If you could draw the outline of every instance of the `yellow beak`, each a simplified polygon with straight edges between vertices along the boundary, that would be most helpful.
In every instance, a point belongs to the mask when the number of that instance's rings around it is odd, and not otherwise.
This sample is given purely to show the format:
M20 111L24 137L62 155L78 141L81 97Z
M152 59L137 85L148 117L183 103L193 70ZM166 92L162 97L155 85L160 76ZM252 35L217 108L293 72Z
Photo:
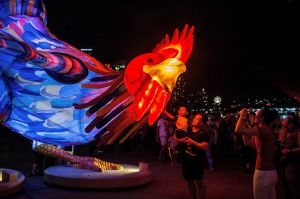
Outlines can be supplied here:
M151 76L153 80L157 81L163 88L167 87L170 92L173 90L177 81L178 76L182 73L186 71L186 67L184 63L179 60L175 58L170 58L158 64L154 65L144 65L143 67L143 71Z

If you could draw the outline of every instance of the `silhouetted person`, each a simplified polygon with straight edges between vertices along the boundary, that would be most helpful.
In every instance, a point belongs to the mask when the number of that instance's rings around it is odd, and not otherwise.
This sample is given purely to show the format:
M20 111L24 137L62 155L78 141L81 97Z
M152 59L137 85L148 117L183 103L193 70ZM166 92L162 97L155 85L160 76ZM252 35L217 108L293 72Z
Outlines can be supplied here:
M295 115L291 115L282 120L282 129L279 135L279 140L282 144L281 155L281 160L280 169L283 180L283 182L286 198L291 199L300 199L300 130L298 121L298 117Z
M196 199L205 198L205 185L203 179L204 175L204 171L206 159L206 155L205 151L207 150L208 146L208 138L206 134L201 130L201 125L203 122L202 120L204 116L200 114L196 114L192 120L191 126L188 130L185 137L179 139L175 132L174 138L179 141L183 148L182 157L182 171L183 177L187 182L191 199Z
M169 133L169 123L167 119L167 116L163 114L159 120L158 119L157 125L157 129L156 133L157 137L157 140L160 144L160 148L159 159L160 161L164 161L166 159L167 151L167 144Z
M246 126L245 117L247 113L247 109L243 108L240 112L240 116L237 122L235 130L236 133L248 136L255 136L255 142L257 155L256 158L256 163L255 170L253 178L253 191L255 199L276 199L276 195L275 186L278 178L277 173L274 162L275 152L275 138L273 134L272 126L272 122L276 117L273 110L267 109L262 109L257 112L255 119L257 126L253 127Z

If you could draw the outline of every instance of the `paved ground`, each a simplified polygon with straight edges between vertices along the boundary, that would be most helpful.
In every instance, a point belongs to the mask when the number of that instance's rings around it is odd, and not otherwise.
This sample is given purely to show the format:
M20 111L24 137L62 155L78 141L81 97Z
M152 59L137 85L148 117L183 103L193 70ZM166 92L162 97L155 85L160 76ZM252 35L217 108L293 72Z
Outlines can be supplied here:
M30 176L29 174L32 163L32 154L30 145L30 141L18 136L7 134L0 134L0 137L0 167L4 167L14 169L23 172L26 177L24 190L16 195L9 197L15 199L64 199L71 198L78 199L82 198L87 199L91 198L112 199L128 198L133 199L183 199L188 198L187 187L181 175L180 165L171 166L168 162L160 162L157 158L157 150L144 152L137 150L134 152L120 149L108 151L104 156L104 159L108 159L118 163L138 165L139 162L146 162L149 164L153 174L153 179L151 183L140 187L121 189L99 190L91 190L69 189L49 185L43 182L43 176ZM218 155L216 158L216 172L210 173L207 169L205 175L205 182L207 189L206 199L253 199L252 188L252 175L247 175L243 173L242 158L228 158ZM283 199L281 196L277 198Z
M153 181L149 184L139 187L127 189L95 190L87 190L69 189L47 185L43 180L43 176L30 176L27 174L24 191L11 198L18 199L37 199L42 198L46 199L75 198L103 198L108 199L127 198L136 199L134 198L153 199L182 199L187 198L187 188L185 183L182 178L180 170L180 165L171 166L168 162L160 162L151 154L143 154L123 153L121 158L121 162L126 160L126 163L137 165L139 161L148 162L153 173ZM241 161L238 159L220 159L217 163L217 169L211 174L207 169L205 177L205 181L207 189L207 199L241 199L239 198L248 199L253 198L251 190L251 175L246 175L242 172L241 165Z

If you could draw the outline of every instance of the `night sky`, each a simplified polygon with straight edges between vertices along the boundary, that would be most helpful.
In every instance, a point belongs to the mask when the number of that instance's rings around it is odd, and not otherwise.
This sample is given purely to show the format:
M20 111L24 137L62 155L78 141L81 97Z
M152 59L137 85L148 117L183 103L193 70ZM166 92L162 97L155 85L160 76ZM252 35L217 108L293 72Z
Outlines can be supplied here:
M286 95L300 99L300 79L296 69L300 66L299 61L299 34L296 30L299 25L296 15L298 8L294 0L285 0L265 1L259 0L225 3L221 1L209 0L211 1L191 0L154 2L117 0L103 1L93 1L89 0L81 1L44 0L48 14L48 28L59 38L79 48L94 48L94 57L105 63L112 63L119 60L129 60L140 54L152 51L155 46L163 37L165 33L172 34L176 27L182 29L185 23L195 25L195 32L194 47L190 59L187 63L187 71L184 76L192 93L204 87L210 96L219 95L225 100L281 96Z

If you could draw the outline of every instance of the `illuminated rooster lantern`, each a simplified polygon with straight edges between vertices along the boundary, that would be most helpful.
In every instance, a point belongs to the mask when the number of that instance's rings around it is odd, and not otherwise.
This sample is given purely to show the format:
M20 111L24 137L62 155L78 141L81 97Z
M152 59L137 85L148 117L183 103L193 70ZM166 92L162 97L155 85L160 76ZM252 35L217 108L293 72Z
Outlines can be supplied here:
M56 38L46 27L45 8L43 2L38 0L8 1L0 0L0 121L9 128L27 138L43 143L35 147L35 150L41 153L64 159L81 168L87 168L100 171L104 169L121 169L121 166L94 158L74 156L54 146L58 145L63 146L83 144L98 139L103 143L112 144L118 137L121 143L132 133L148 121L150 125L154 123L165 108L179 75L187 70L185 64L191 54L193 41L193 28L184 27L180 34L177 28L172 38L167 35L154 49L151 53L143 54L131 60L125 71L117 72L105 66L92 57L82 52L76 48ZM134 128L123 136L122 132L132 124Z

